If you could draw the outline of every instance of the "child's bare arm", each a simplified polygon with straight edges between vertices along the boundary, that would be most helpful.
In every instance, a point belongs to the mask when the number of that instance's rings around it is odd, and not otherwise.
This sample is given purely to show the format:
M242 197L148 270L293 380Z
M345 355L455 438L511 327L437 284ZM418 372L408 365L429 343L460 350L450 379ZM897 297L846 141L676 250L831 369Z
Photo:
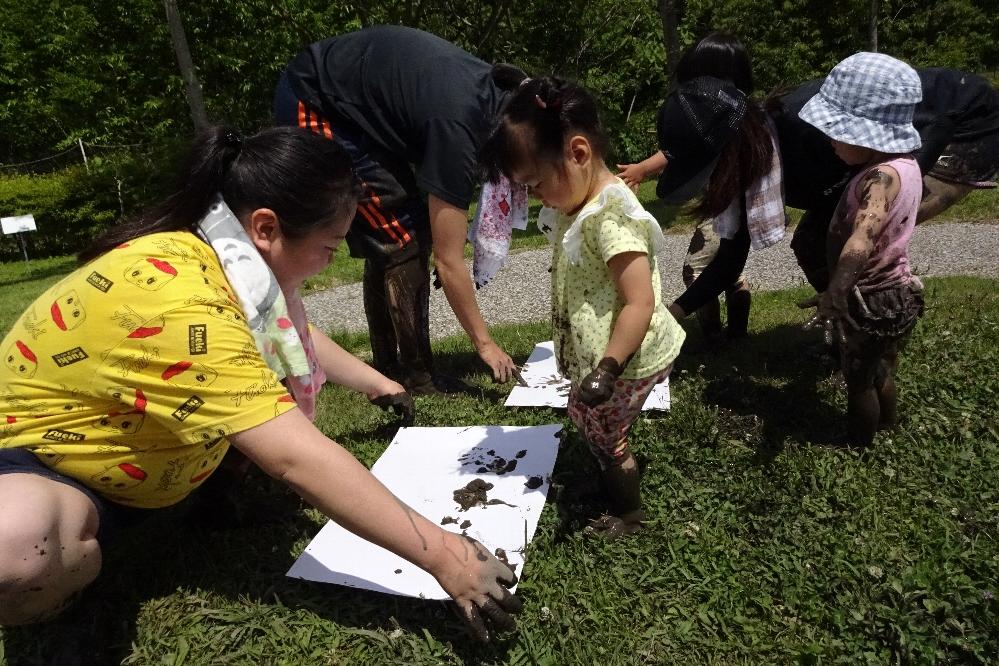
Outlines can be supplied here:
M619 377L627 361L639 348L648 330L655 307L655 298L652 283L652 274L647 253L630 251L615 255L608 262L618 292L625 303L616 320L603 358L595 369L580 382L579 397L584 404L593 407L608 399L612 393L614 381Z
M655 307L655 298L652 283L652 274L647 254L640 252L626 252L614 256L608 262L618 292L624 304L614 326L604 356L613 358L623 366L627 361L639 348L648 330Z
M855 285L874 248L875 240L886 224L890 207L899 191L899 179L897 171L888 166L880 166L870 170L860 184L860 206L853 221L853 231L844 245L838 258L828 288L819 300L818 315L830 320L849 320L847 296Z

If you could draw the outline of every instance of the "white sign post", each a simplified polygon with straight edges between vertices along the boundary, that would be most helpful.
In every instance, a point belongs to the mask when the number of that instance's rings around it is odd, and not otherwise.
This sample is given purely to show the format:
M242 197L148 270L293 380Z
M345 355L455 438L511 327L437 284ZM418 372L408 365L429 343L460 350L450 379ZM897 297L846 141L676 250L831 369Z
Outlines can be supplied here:
M37 229L33 215L30 214L26 215L4 217L0 218L0 224L3 234L7 235L12 234L17 234L22 250L26 264L30 266L25 243L24 238L21 234L28 231L33 231Z

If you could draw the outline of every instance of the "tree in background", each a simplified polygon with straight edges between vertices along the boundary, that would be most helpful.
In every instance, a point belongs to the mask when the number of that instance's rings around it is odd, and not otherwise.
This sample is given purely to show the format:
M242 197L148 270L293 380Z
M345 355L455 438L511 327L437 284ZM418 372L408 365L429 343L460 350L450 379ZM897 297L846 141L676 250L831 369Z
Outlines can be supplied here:
M184 80L187 99L189 104L193 123L195 129L201 129L207 127L209 123L203 99L201 85L199 81L193 64L184 29L182 19L178 10L176 0L164 0L164 5L172 42L177 59L182 79Z

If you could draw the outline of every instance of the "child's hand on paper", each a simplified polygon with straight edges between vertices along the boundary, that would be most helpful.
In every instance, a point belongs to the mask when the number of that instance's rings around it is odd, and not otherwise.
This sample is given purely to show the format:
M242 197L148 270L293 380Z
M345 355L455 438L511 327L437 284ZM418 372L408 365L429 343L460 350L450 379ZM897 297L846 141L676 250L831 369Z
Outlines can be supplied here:
M490 640L491 634L488 624L498 631L512 631L516 629L516 622L512 615L521 612L522 601L507 589L517 583L517 577L511 568L489 553L481 543L468 537L448 532L446 549L449 555L438 571L431 571L443 589L454 599L459 615L475 638L484 642Z

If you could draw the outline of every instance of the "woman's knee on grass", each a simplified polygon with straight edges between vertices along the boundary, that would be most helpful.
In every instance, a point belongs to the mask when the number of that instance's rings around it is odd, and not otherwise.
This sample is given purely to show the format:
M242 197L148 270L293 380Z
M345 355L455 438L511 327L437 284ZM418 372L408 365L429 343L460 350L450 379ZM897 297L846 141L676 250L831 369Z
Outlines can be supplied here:
M94 580L100 571L101 553L95 537L98 525L97 511L90 499L77 489L37 475L12 473L0 476L0 511L4 516L0 529L0 625L24 624L48 619L65 607L68 600Z

